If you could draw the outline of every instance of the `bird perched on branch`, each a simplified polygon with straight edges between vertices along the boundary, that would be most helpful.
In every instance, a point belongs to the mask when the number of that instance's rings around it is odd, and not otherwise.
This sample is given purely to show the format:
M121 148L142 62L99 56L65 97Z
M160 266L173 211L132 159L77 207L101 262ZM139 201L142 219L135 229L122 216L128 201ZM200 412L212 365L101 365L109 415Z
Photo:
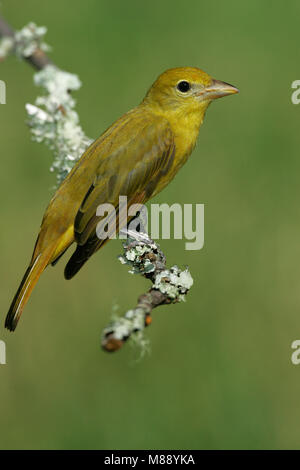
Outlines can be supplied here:
M115 207L117 215L117 224L119 229L123 228L129 221L121 218L118 203L120 195L127 196L128 205L144 203L159 192L172 180L194 149L201 124L208 106L213 100L238 92L237 88L224 82L216 80L200 69L191 67L169 69L161 74L149 90L141 104L124 115L113 124L96 140L88 148L59 187L49 204L44 215L32 258L6 317L5 326L11 331L15 330L24 307L43 270L50 264L54 265L74 241L78 246L65 267L65 279L71 279L83 265L107 240L99 239L96 232L99 221L96 211L99 204L110 203Z

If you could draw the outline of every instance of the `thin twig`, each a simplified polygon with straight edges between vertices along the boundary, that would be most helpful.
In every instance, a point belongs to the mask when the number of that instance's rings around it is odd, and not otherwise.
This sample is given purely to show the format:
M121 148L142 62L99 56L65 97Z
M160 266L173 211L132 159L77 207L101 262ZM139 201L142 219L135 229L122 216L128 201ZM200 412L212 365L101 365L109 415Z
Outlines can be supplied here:
M33 53L33 54L28 57L24 57L25 60L31 65L38 70L44 69L43 68L47 65L53 65L53 63L46 54L46 53L39 48L37 48ZM0 16L0 38L3 37L9 37L14 38L15 36L15 32L11 26Z

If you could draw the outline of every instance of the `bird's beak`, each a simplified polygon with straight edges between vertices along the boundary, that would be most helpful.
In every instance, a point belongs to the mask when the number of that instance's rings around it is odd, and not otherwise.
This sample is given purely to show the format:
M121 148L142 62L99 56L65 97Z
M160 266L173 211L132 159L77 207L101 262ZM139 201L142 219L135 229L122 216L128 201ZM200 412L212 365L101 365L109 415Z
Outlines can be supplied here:
M203 90L203 98L205 99L209 99L211 100L223 97L229 95L239 93L238 89L232 85L228 84L228 83L213 79L211 85L210 85Z

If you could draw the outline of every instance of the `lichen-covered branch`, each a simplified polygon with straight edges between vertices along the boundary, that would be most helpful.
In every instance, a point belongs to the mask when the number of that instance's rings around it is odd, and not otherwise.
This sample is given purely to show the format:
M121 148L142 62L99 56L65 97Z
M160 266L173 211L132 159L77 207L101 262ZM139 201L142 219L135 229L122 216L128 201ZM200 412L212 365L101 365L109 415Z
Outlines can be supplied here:
M51 171L55 171L57 178L57 186L61 183L73 167L75 162L79 159L86 149L92 142L84 133L79 123L79 117L75 109L75 101L69 92L79 89L81 85L80 79L76 75L65 72L51 65L48 65L34 75L34 83L44 89L45 93L37 98L34 105L30 104L25 105L29 118L28 123L30 127L33 139L37 142L42 142L52 150L54 155L54 161L51 167Z
M51 49L44 41L44 36L48 30L45 26L39 27L34 23L30 23L19 31L16 32L0 17L0 60L4 59L9 53L14 53L21 59L25 59L39 71L34 76L34 84L43 89L43 94L37 98L34 104L26 104L26 110L29 116L28 123L31 130L33 140L40 143L42 142L54 152L54 161L51 167L51 171L56 171L57 185L60 184L86 149L93 141L84 134L79 122L79 117L75 109L76 103L70 92L77 90L82 86L78 76L61 70L52 63L45 52Z
M23 58L34 67L39 70L52 63L45 52L51 49L42 39L47 30L45 27L37 27L34 23L30 23L19 31L14 31L8 23L0 16L0 38L2 38L0 42L0 61L4 60L7 55L14 52L19 58Z
M79 123L79 117L75 110L75 101L70 92L80 89L81 83L76 75L61 70L53 64L46 54L50 47L43 41L47 29L30 23L21 30L16 32L0 17L0 61L4 60L9 54L14 54L19 58L25 60L38 71L34 76L34 84L43 89L43 94L37 98L34 104L26 104L26 108L33 140L46 145L51 149L54 155L54 161L50 169L56 172L57 184L61 183L88 146L92 143L92 139L86 137ZM102 340L102 347L107 351L117 351L129 337L137 339L144 352L148 344L143 335L144 330L151 322L151 311L158 306L183 301L193 283L191 275L187 269L181 271L176 265L167 270L165 256L157 243L150 239L147 234L126 230L127 240L123 243L124 253L119 258L122 264L130 265L130 273L139 274L149 279L152 283L150 290L139 297L135 308L126 312L122 317L114 318L109 326L103 331Z
M104 329L101 344L106 351L111 352L118 350L133 334L138 341L144 352L147 348L148 344L143 335L144 330L152 321L151 316L152 310L161 305L180 302L185 300L186 295L193 284L193 279L188 269L180 270L176 265L167 270L166 266L166 258L159 245L149 238L147 234L127 230L127 240L123 243L124 253L119 258L122 264L126 264L130 266L130 273L135 274L139 274L149 279L152 283L151 289L146 293L141 295L138 299L137 306L133 309L128 311L121 317L114 318L112 322L108 327Z

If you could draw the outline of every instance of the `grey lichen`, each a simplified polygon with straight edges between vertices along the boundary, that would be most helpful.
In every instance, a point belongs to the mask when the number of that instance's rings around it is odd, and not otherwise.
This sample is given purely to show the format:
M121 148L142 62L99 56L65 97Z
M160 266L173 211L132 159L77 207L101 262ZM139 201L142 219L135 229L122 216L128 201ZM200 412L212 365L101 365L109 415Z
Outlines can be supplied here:
M138 246L134 247L128 249L123 256L119 256L119 259L122 264L128 264L131 268L128 273L135 274L144 274L152 272L155 270L155 267L147 255L152 252L150 246L146 245L142 246Z
M33 54L36 49L46 52L52 49L50 47L43 39L48 29L44 26L37 26L35 23L31 22L26 25L19 31L15 31L14 37L10 37L6 36L0 39L0 59L4 59L8 55L13 52L14 52L16 56L20 58L20 59L29 57Z
M51 171L55 171L57 178L57 184L60 184L86 149L93 141L86 137L79 123L79 117L77 113L74 109L76 103L70 92L79 89L81 85L80 79L76 75L65 72L49 64L42 70L36 73L34 77L34 83L44 89L44 94L36 99L35 105L27 104L26 109L29 116L28 123L31 129L33 140L37 142L42 142L50 148L54 154L54 161L51 167Z
M31 22L29 24L23 27L20 31L16 31L15 36L15 41L16 45L15 50L17 56L21 58L25 57L29 57L38 48L45 52L51 50L50 46L43 41L44 36L47 32L47 28L44 26L37 26L35 23Z
M151 273L153 273L158 269L162 269L165 264L165 258L158 245L152 240L149 237L146 233L129 230L123 230L122 232L128 236L127 240L123 244L124 254L119 256L119 259L122 264L126 264L130 266L129 274L140 274L148 277L152 277Z
M2 37L4 38L0 39L0 60L2 60L6 58L12 51L15 43L13 38L9 37Z
M153 287L160 290L164 294L165 294L171 299L179 301L185 301L185 295L193 285L193 279L188 269L181 270L176 265L171 268L160 272L155 276L155 281Z
M137 308L129 310L121 317L113 315L111 323L103 330L102 337L102 346L109 352L119 349L125 340L132 337L132 342L138 347L142 356L144 356L146 352L150 352L150 342L144 335L143 331L145 327L145 313L143 308L137 307Z

